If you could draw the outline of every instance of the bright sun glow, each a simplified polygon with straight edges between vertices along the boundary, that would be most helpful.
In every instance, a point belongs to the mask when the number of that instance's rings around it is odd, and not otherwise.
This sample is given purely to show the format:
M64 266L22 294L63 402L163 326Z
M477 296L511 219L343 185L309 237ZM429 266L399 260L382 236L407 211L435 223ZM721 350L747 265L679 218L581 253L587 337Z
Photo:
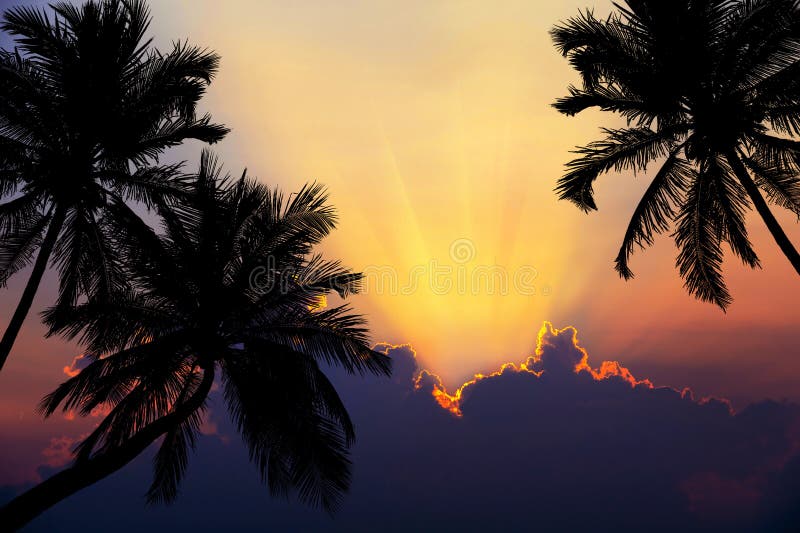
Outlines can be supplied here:
M352 299L357 309L368 315L375 341L413 342L425 364L454 386L475 374L532 351L541 322L574 323L599 348L611 353L634 346L657 323L664 332L665 319L680 328L699 320L730 328L740 319L793 316L776 310L791 307L791 298L780 291L767 307L758 292L768 280L759 273L739 272L731 261L731 285L741 305L733 307L724 326L721 313L686 296L673 269L674 251L667 239L660 240L653 251L633 258L637 279L626 285L610 268L634 204L648 181L627 176L605 175L597 186L599 212L588 216L556 198L552 190L575 146L597 138L599 125L611 126L614 119L591 112L574 119L561 116L549 106L576 76L553 48L548 32L553 22L571 16L586 5L577 0L558 3L457 1L447 2L242 2L238 10L223 10L212 0L175 0L153 3L157 36L190 36L222 54L221 72L203 105L234 130L216 149L233 173L246 165L251 173L290 192L311 179L327 184L340 217L340 227L325 244L325 253L367 273L367 294ZM791 274L768 239L760 239L761 226L754 223L755 240L777 285ZM486 286L504 276L507 291ZM466 257L452 254L459 242L468 248ZM185 17L170 17L178 4L184 7ZM460 274L467 280L465 290L459 290ZM514 276L526 278L520 291ZM597 5L598 16L611 5Z

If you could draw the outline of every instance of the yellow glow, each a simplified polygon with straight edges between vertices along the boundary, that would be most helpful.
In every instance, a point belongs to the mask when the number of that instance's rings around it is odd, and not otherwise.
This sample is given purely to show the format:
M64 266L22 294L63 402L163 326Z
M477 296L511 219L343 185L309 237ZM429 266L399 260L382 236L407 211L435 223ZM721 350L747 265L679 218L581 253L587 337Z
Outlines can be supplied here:
M197 20L215 21L192 38L217 49L223 56L222 70L206 105L235 129L221 148L264 180L295 188L302 180L317 179L328 185L341 218L340 228L326 245L331 256L343 257L348 265L361 270L394 268L398 289L392 292L368 285L366 295L355 298L357 307L369 315L377 340L412 340L425 357L435 354L437 370L456 378L492 357L525 352L534 340L532 326L547 318L555 298L572 298L572 287L565 283L565 265L574 254L563 238L571 223L552 224L571 208L555 202L551 190L576 135L561 134L565 119L547 107L570 79L569 68L551 48L545 23L573 10L518 1L493 5L483 2L360 2L293 4L282 2L239 2L236 10L220 10L217 3L192 1L184 4ZM470 279L469 291L441 291L424 278L413 290L407 281L420 267L430 269L432 262L445 268L464 268ZM474 245L474 259L461 265L449 256L451 243L466 238ZM513 276L522 269L534 271L533 294L514 291ZM488 272L503 268L509 286L505 294L487 289Z
M310 179L326 183L340 215L340 227L325 244L325 253L358 270L394 268L400 287L417 269L432 264L476 270L500 265L511 275L527 267L536 268L535 294L499 293L481 289L460 295L455 289L442 295L423 282L412 292L369 290L352 300L356 308L368 315L375 341L414 342L425 364L454 384L530 349L538 326L545 320L577 324L600 350L613 353L642 341L657 342L648 331L691 327L699 321L721 329L767 317L790 322L800 288L770 242L756 219L752 234L771 276L743 271L730 261L731 285L738 300L723 324L721 312L687 297L674 270L674 250L663 238L653 250L634 259L635 281L625 284L610 268L636 200L648 181L615 175L603 176L597 186L599 213L586 216L567 203L557 201L552 190L573 148L598 137L598 127L618 124L613 118L595 111L572 119L559 115L549 105L576 79L567 62L554 51L548 33L553 24L588 6L585 0L558 2L455 0L302 2L239 0L223 7L215 0L167 0L152 3L155 34L165 39L187 37L222 54L221 72L203 105L234 130L217 148L231 171L244 166L265 181L291 191ZM474 244L474 257L462 264L449 257L451 244L464 238ZM603 1L593 5L598 16L611 10L611 3ZM763 298L768 289L776 298Z

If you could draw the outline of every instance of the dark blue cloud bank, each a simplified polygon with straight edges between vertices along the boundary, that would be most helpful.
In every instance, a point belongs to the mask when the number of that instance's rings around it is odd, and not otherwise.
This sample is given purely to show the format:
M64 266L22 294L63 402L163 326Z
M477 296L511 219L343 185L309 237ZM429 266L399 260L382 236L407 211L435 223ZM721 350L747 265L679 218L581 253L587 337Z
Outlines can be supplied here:
M519 366L508 366L463 388L460 395L445 396L435 375L418 372L411 347L380 345L396 360L393 380L364 380L338 375L334 377L357 425L358 441L354 451L354 482L341 511L334 518L291 502L270 499L217 398L211 416L217 431L201 439L177 503L169 507L145 507L143 495L150 477L149 456L59 505L30 525L29 531L378 531L800 531L800 405L764 401L733 414L725 401L692 399L690 392L656 387L633 378L625 369L611 362L593 369L571 330L543 330L536 355Z

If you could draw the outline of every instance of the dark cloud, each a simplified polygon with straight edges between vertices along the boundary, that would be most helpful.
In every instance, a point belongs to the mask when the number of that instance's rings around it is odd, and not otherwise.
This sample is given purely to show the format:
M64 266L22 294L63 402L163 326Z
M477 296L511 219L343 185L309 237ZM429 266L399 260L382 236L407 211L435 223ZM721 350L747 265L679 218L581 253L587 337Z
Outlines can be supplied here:
M122 472L61 504L31 526L31 530L137 531L155 527L177 531L257 530L306 531L788 531L800 531L800 406L766 400L734 413L725 400L693 398L691 391L653 386L649 381L638 379L617 362L592 363L571 328L559 331L548 325L542 330L534 357L476 378L456 391L447 391L435 374L418 371L411 346L378 345L397 362L394 380L360 380L335 374L335 379L356 422L359 439L354 452L354 484L342 510L334 519L290 502L270 500L237 439L203 438L190 467L181 497L173 507L144 508L142 495L151 474L145 457ZM219 435L235 435L220 406L212 405Z

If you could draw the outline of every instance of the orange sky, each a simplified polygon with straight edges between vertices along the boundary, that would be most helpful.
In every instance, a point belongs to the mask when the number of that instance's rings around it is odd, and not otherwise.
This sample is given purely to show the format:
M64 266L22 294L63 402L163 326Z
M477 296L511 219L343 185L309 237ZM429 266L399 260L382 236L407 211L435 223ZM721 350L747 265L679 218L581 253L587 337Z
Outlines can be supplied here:
M300 2L239 0L222 3L215 0L161 0L151 3L157 44L184 38L217 50L223 57L221 72L203 106L234 130L216 149L234 174L245 167L265 181L293 191L312 178L327 184L341 217L340 228L325 245L325 252L360 270L397 273L397 291L368 285L369 293L354 298L357 309L369 315L375 341L413 344L424 366L439 374L451 390L475 373L495 370L501 362L524 360L531 352L543 321L576 326L586 347L602 359L617 360L651 381L742 400L767 396L800 399L797 303L800 299L800 282L756 218L750 227L765 270L752 273L731 262L726 271L736 301L727 315L686 295L674 268L675 248L667 237L633 260L637 279L625 284L611 268L629 216L647 180L626 175L605 175L597 185L599 212L586 216L551 192L574 146L597 138L599 125L615 124L615 118L592 112L570 120L548 107L575 78L565 60L552 49L547 32L553 23L586 7L586 0L556 2L504 1L312 1ZM40 341L42 330L32 315L0 379L0 428L35 418L33 404L60 381L76 349L57 340ZM460 272L469 278L487 269L510 276L508 294L491 293L484 285L457 290ZM0 324L5 325L23 280L18 277L3 294ZM433 267L450 268L451 291L429 285ZM800 246L800 227L784 212L782 218L793 241ZM531 274L525 294L513 287L513 276L521 272ZM453 242L467 247L466 261L451 255ZM199 146L180 149L179 156L196 161ZM416 288L407 289L410 275L420 274ZM610 2L597 2L597 13L609 10ZM36 304L46 303L46 289Z
M599 212L586 216L551 193L574 146L597 138L599 126L617 123L613 117L596 112L569 119L548 107L576 79L565 60L554 51L547 33L552 24L587 6L585 0L558 2L503 1L318 2L236 1L236 9L220 10L217 1L162 1L153 6L158 36L187 37L221 52L223 69L205 105L234 129L219 149L233 171L244 165L264 180L295 189L305 180L316 179L328 184L342 224L325 248L330 254L378 276L394 268L398 282L396 292L371 282L370 293L355 299L359 308L370 315L376 340L413 343L422 360L453 384L531 351L543 320L575 325L591 349L603 357L623 360L641 372L660 371L668 379L729 395L791 395L800 376L800 365L788 351L798 339L795 302L800 298L800 282L756 218L751 222L753 237L765 267L761 272L748 272L732 262L727 271L736 302L727 315L684 294L674 267L675 248L668 237L634 260L636 281L621 282L611 267L629 216L647 181L626 175L607 175L597 184ZM536 294L489 294L484 285L457 290L459 271L470 278L495 267L503 268L511 280L522 268L534 269ZM434 266L451 269L452 291L429 286ZM473 260L461 264L450 256L451 244L465 239L472 250ZM800 228L791 216L783 216L793 240L800 245ZM414 272L424 272L416 288L403 291ZM610 2L596 2L597 14L610 10Z

